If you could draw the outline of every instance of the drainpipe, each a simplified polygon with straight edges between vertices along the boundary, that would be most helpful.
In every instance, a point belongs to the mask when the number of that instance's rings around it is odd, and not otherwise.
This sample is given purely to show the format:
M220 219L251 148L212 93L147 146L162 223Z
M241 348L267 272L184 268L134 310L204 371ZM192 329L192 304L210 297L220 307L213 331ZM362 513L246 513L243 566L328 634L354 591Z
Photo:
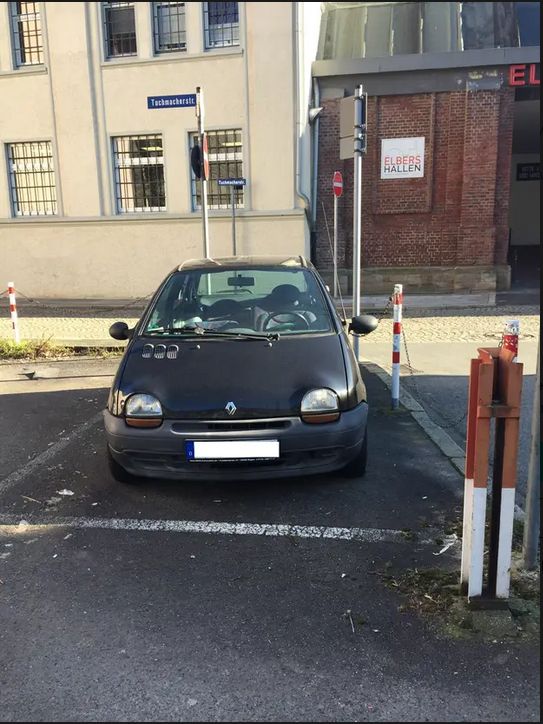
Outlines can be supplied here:
M293 2L294 24L294 39L295 91L295 101L294 105L296 117L296 140L295 163L295 190L297 197L301 200L310 228L312 224L311 219L311 201L301 189L301 145L300 140L302 127L300 95L303 87L303 82L300 77L303 69L303 65L301 61L301 52L303 45L303 38L301 37L300 18L299 18L301 2Z
M318 184L319 143L320 118L318 113L312 127L312 193L311 224L312 232L316 232L317 206ZM317 78L313 78L313 107L320 108L320 90L319 83Z

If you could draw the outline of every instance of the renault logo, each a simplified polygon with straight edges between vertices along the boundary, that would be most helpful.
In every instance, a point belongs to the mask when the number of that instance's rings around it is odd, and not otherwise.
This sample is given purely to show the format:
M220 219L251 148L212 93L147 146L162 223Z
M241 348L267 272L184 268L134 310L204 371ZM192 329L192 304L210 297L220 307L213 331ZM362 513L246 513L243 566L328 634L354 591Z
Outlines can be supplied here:
M234 415L237 409L237 408L233 401L230 401L226 404L225 409L230 416Z

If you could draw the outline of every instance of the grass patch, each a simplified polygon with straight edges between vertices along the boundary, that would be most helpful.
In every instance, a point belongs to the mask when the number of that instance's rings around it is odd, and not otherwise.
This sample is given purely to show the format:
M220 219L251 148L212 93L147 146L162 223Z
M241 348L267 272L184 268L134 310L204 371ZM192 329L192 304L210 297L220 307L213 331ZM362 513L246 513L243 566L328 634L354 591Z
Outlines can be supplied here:
M58 345L52 342L50 338L45 340L33 341L24 341L17 344L10 340L0 339L0 360L14 360L29 361L39 359L59 359L72 357L87 356L95 358L103 358L118 357L122 355L124 348L114 347L79 347Z
M402 600L398 607L400 614L411 610L425 618L437 634L450 638L474 638L482 640L515 640L538 639L540 626L540 586L538 573L523 571L519 566L519 553L513 555L511 578L510 597L507 602L508 608L501 611L485 610L477 611L470 607L466 595L461 592L459 582L459 570L427 569L408 569L395 572L390 565L376 573L385 585L401 594Z

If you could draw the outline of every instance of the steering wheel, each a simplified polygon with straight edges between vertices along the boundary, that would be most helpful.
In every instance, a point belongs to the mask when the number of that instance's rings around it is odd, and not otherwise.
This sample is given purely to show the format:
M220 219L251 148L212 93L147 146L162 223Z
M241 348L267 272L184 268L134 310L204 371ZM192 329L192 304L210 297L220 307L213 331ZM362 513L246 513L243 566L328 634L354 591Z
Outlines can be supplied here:
M308 330L310 329L310 325L307 319L299 312L270 312L265 318L262 324L262 331L267 330L269 323L273 321L280 325L281 324L297 323L302 322L304 326L296 328ZM283 319L279 319L279 318L289 317L294 320L293 322Z

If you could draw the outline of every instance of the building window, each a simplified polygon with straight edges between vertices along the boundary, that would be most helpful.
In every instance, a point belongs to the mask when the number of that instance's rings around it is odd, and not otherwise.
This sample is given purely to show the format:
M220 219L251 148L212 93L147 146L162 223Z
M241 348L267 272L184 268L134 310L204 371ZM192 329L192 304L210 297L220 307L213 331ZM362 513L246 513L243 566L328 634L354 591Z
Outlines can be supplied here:
M41 24L38 2L10 2L11 27L14 62L15 67L44 64Z
M515 7L518 25L519 41L521 47L532 46L540 46L540 2L516 2Z
M179 2L153 2L154 36L154 49L157 54L161 53L186 50L185 3Z
M158 135L119 136L113 138L113 150L115 173L117 213L157 212L166 210L164 175L164 163L162 137Z
M8 158L9 182L13 216L53 215L57 213L57 202L51 141L38 141L8 144Z
M134 3L130 2L103 2L103 9L104 34L107 58L137 55L137 49L135 23L135 14Z
M205 45L206 49L239 45L239 11L237 2L204 2L204 23Z
M239 178L243 176L242 163L242 133L240 129L219 131L207 131L208 147L208 155L210 174L208 181L208 206L212 209L227 209L231 207L231 191L229 186L219 186L218 179L227 178ZM192 180L192 210L197 210L201 208L201 184L193 175ZM243 188L234 190L236 207L243 208L244 204L244 193ZM191 147L197 143L198 134L191 134Z

